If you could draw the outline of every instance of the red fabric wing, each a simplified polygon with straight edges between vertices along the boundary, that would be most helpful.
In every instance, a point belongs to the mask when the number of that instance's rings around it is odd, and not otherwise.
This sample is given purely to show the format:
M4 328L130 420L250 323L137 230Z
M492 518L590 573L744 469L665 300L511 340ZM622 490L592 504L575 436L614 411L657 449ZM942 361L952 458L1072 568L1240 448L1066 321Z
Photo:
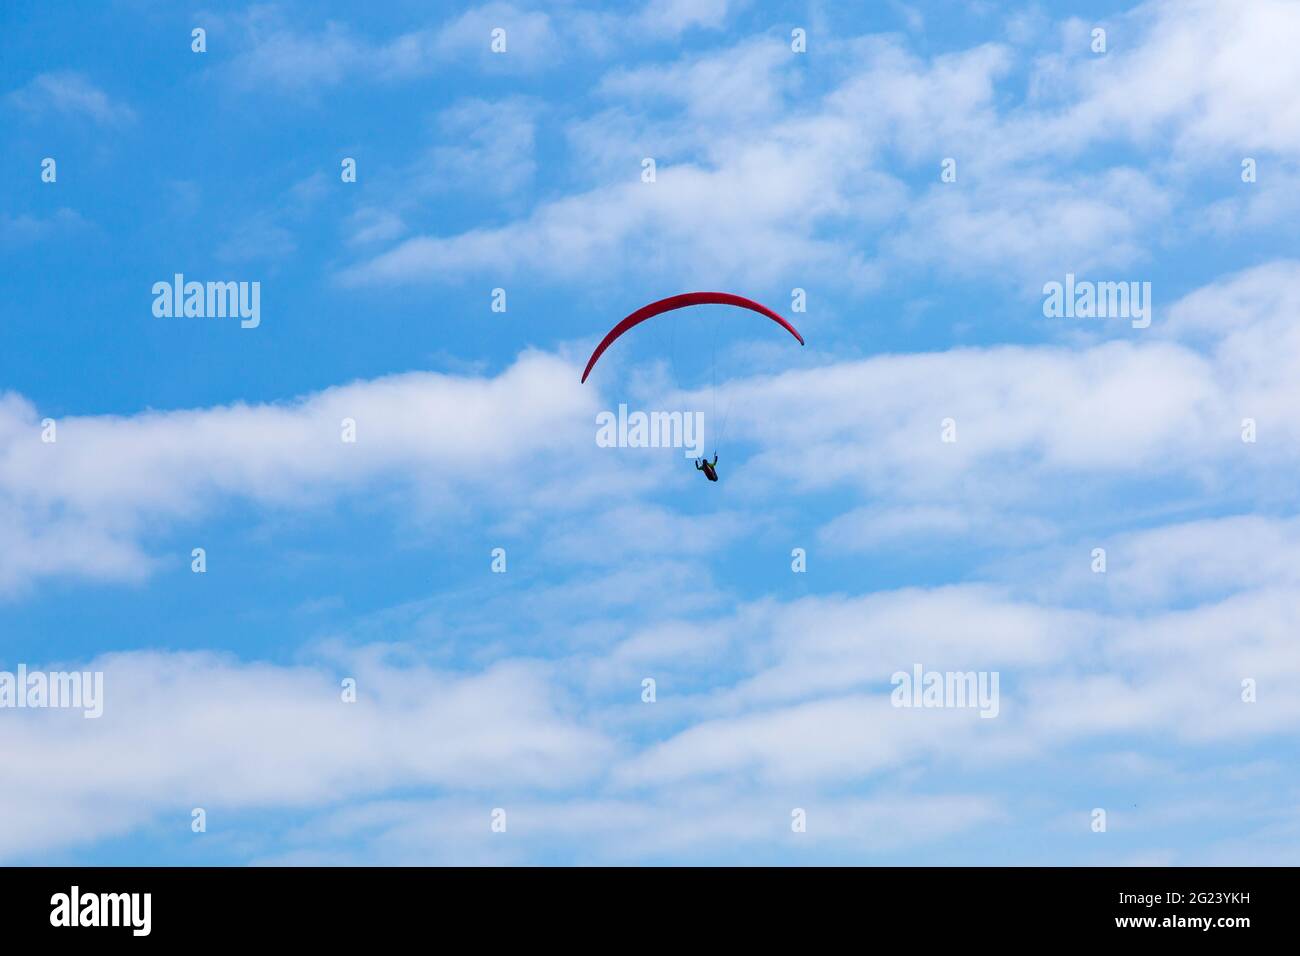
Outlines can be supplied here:
M695 305L710 304L729 305L747 309L770 318L788 331L803 345L804 341L799 332L783 317L759 303L741 296L723 292L693 292L672 296L646 305L633 312L612 328L592 353L582 376L584 383L599 358L616 339L641 322L666 312Z

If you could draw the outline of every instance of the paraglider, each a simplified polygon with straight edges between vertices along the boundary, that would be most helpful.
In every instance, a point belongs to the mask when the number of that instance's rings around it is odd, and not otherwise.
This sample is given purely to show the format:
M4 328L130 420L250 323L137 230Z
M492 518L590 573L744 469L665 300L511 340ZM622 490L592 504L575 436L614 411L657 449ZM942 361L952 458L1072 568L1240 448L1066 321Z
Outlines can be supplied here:
M593 351L583 372L581 380L584 384L600 357L619 337L640 323L664 313L697 305L713 304L728 305L749 310L772 320L791 334L803 346L804 339L791 323L774 311L755 301L735 294L723 292L691 292L665 298L641 307L624 318L609 331ZM716 450L712 463L707 458L695 460L696 471L702 471L710 482L719 481L716 469L718 458Z
M710 482L715 482L719 480L717 475L716 468L718 457L716 451L714 458L711 464L707 459L702 460L696 458L695 462L696 470L703 472Z

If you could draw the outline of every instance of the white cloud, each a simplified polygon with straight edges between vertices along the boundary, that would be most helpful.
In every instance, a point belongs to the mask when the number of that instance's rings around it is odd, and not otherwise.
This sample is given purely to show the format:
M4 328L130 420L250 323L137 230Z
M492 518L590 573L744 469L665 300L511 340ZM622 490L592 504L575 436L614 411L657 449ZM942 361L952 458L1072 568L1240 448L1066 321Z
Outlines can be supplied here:
M777 274L872 287L890 267L946 266L961 277L1018 282L1029 289L1067 271L1126 268L1146 260L1168 236L1155 227L1186 215L1185 176L1170 175L1205 160L1201 148L1232 149L1235 160L1261 149L1293 154L1300 143L1300 112L1279 108L1296 84L1291 59L1274 55L1300 38L1300 21L1285 5L1260 1L1241 14L1236 4L1203 1L1192 16L1180 4L1150 4L1112 28L1111 52L1093 57L1075 22L1063 24L1066 49L1030 62L1025 98L1008 106L1003 86L1018 66L1012 48L992 43L923 60L907 52L894 37L832 38L822 54L839 83L826 91L808 89L799 63L780 39L744 40L729 49L688 56L671 65L612 69L595 92L623 102L569 122L570 143L597 180L499 227L417 236L344 271L348 282L418 282L478 272L529 271L566 281L595 270L664 268L680 279L759 281ZM1090 146L1117 141L1156 160L1148 173L1128 163L1071 168ZM639 183L640 160L647 155L660 163L658 184ZM947 156L957 160L958 182L939 183L939 162ZM1277 222L1282 211L1255 203L1252 220ZM1234 64L1257 62L1268 67L1239 70Z
M1032 173L1014 174L1000 170L994 175L985 175L972 190L936 184L909 206L905 227L884 243L890 256L936 268L947 266L970 278L1009 273L1023 282L1025 291L1034 294L1045 280L1061 281L1066 273L1093 274L1098 270L1122 268L1148 258L1144 225L1167 217L1172 205L1162 188L1146 175L1133 170L1116 169L1099 176L1052 177Z
M789 812L796 805L809 811L808 848L884 852L915 848L974 826L1003 826L1011 807L961 792L987 772L1000 775L1119 733L1131 768L1148 742L1196 748L1292 733L1300 722L1300 662L1286 624L1300 608L1300 586L1245 582L1228 598L1185 609L1099 614L1014 600L995 587L967 586L741 604L677 646L658 625L615 645L595 640L583 658L531 663L503 660L454 675L433 670L408 646L333 651L323 663L285 667L195 655L140 653L111 655L88 665L106 671L105 716L94 722L68 711L26 711L0 725L3 747L28 770L0 799L6 819L24 821L0 834L0 852L12 858L52 844L73 845L127 833L183 805L209 810L297 808L309 821L286 841L262 852L291 859L327 837L362 839L359 861L403 862L428 849L424 860L526 862L556 846L582 860L650 860L665 854L715 854L749 847L796 855L805 842L789 842ZM889 675L915 662L940 670L996 670L1002 674L999 716L987 721L970 710L908 710L889 706ZM662 696L653 717L610 719L627 707L628 674L657 674ZM585 669L600 676L611 707L574 710L564 691ZM489 810L505 805L515 842L508 851L487 843ZM438 802L366 803L393 788L437 790ZM1177 561L1129 571L1147 582L1178 578ZM1244 675L1260 680L1260 703L1242 704L1237 686ZM360 703L339 703L340 677L357 677ZM845 784L875 785L871 796L842 795ZM693 688L674 673L708 675L707 686ZM1210 531L1224 544L1239 532L1227 523ZM1190 808L1188 821L1213 810Z
M725 0L654 0L645 4L635 22L638 28L647 30L655 34L677 36L693 28L718 29L722 27L731 11L739 5Z
M436 73L457 64L473 63L487 71L532 71L557 62L564 50L547 13L496 2L469 9L440 25L420 28L383 41L363 37L346 25L331 20L318 30L299 30L274 9L256 9L242 20L247 43L232 65L232 74L239 87L302 95L318 93L350 79L400 82ZM506 30L507 52L498 55L491 51L492 30L499 28Z
M86 720L79 711L6 711L0 730L3 751L26 768L0 795L0 855L8 857L115 836L168 815L188 818L191 807L204 807L212 817L252 807L313 807L408 786L453 788L461 792L522 787L543 791L571 785L593 775L611 754L611 742L564 715L546 666L507 662L473 674L442 673L409 660L390 662L368 651L334 665L288 667L230 661L210 654L138 653L108 655L77 668L104 672L104 715ZM357 678L358 702L341 702L341 678Z
M649 801L608 798L546 802L534 799L513 800L508 808L509 841L487 831L483 808L462 800L386 801L338 811L315 819L292 835L289 848L260 861L271 863L384 863L396 865L527 863L557 851L563 860L620 864L664 860L713 860L720 854L741 854L746 861L775 852L792 861L819 850L870 858L920 845L998 821L1005 813L992 798L970 795L882 795L872 798L818 797L792 792L762 796L690 787ZM314 847L345 844L348 840L364 840L364 851L319 857ZM807 832L791 832L791 810L796 806L806 811Z
M416 189L428 194L475 191L495 195L511 195L531 185L536 169L534 152L537 105L525 99L517 97L493 102L477 99L463 100L439 114L440 144L433 147L402 178L407 189Z
M348 225L348 243L359 246L394 240L401 237L407 229L400 215L384 209L367 206L359 209L351 216Z
M11 93L8 98L11 103L30 113L47 116L51 113L85 117L102 126L119 126L135 119L135 112L126 104L115 101L79 72L66 70L39 74L25 86Z
M870 551L888 545L896 546L905 542L927 542L948 546L955 539L977 538L987 545L1001 548L1022 547L1054 536L1054 529L1048 522L1029 516L1016 517L974 501L963 501L959 504L916 504L865 506L839 516L820 529L818 536L820 541L840 551Z
M994 589L973 586L907 590L849 599L819 598L737 611L734 620L715 620L711 629L732 635L731 654L713 654L714 660L731 660L710 686L674 703L674 720L687 726L619 765L614 778L622 788L671 787L693 782L759 779L768 787L863 782L885 771L942 767L946 773L1020 765L1087 741L1122 734L1127 743L1176 740L1192 748L1235 740L1250 745L1270 736L1293 734L1300 723L1300 658L1286 632L1300 604L1300 588L1250 585L1223 599L1187 609L1100 614L1014 601ZM891 674L910 671L915 663L929 670L1000 673L1000 702L996 718L984 719L974 708L919 710L890 706ZM1241 682L1252 677L1268 693L1257 704L1241 701ZM1161 569L1120 569L1117 574L1159 574ZM648 659L639 666L656 672L664 665ZM1221 543L1234 529L1221 527Z
M1259 149L1300 156L1300 105L1292 94L1300 84L1300 61L1290 53L1300 41L1300 9L1285 0L1252 0L1243 4L1226 0L1164 0L1139 6L1110 29L1107 54L1097 58L1088 53L1086 43L1075 47L1075 66L1089 66L1071 72L1080 78L1074 91L1078 102L1065 104L1055 119L1042 125L1046 141L1076 150L1091 142L1122 137L1140 144L1171 142L1177 154L1244 155Z
M744 42L721 54L684 59L672 64L612 69L601 79L597 92L603 98L637 102L643 101L677 103L692 120L707 120L712 127L721 124L723 129L743 128L765 115L770 118L783 103L787 88L794 88L796 81L783 67L789 64L790 52L784 44L767 38Z
M502 69L533 68L555 61L564 52L550 15L542 11L521 9L509 3L494 2L467 11L440 29L435 40L437 52L444 58L476 59L483 65ZM497 55L491 51L492 31L496 29L506 30L507 52ZM393 69L400 72L406 64L394 56Z
M48 216L18 215L0 214L0 246L14 247L27 245L54 237L65 236L87 227L89 223L78 213L68 207L61 207Z
M1091 546L1074 545L1072 552L1054 548L1049 560L1064 570L1057 580L1048 575L1038 576L1037 593L1050 598L1086 598L1124 608L1170 605L1195 600L1220 598L1244 589L1290 587L1300 584L1300 518L1272 518L1261 515L1237 515L1186 522L1104 537L1095 544L1104 544L1107 552L1107 574L1098 576L1091 569Z
M240 85L252 89L272 88L279 91L301 93L318 91L338 84L366 61L369 56L364 44L344 25L330 21L317 33L298 33L286 27L272 11L256 10L244 22L249 46L233 60L232 69Z
M42 443L41 416L33 405L12 393L0 399L0 518L7 534L29 545L0 553L0 586L9 591L34 576L62 568L111 578L144 573L131 563L144 530L198 517L225 499L239 497L271 507L301 507L385 476L412 487L432 503L455 489L529 487L534 496L548 495L547 481L561 482L571 501L583 501L582 485L564 474L576 454L594 450L595 391L580 387L573 365L539 353L528 353L493 380L416 372L333 388L293 403L145 413L130 417L66 417L57 422L57 442ZM340 441L345 417L357 422L357 442ZM602 476L594 467L588 494L599 494ZM515 466L531 459L534 471L524 479ZM90 547L67 545L83 533Z

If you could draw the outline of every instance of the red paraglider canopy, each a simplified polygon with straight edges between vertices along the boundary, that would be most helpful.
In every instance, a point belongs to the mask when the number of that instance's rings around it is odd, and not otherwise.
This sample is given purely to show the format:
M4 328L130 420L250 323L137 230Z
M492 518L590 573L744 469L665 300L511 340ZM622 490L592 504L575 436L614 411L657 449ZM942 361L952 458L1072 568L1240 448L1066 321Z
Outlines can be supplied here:
M599 358L616 339L641 322L666 312L695 305L712 304L729 305L747 309L770 318L788 331L804 346L804 341L799 332L783 317L759 303L738 295L722 292L693 292L672 296L643 306L626 317L610 330L591 355L581 379L584 383Z

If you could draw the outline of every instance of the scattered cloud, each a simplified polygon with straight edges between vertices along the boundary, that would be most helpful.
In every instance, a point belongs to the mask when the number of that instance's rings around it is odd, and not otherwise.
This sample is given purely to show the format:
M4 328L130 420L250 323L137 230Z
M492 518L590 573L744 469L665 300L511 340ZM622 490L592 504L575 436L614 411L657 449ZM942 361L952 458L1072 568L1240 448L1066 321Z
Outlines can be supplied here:
M120 126L135 120L135 112L126 104L115 100L79 72L66 70L38 74L25 86L9 94L9 102L26 112L43 118L53 114L76 118L86 118L101 126L108 127Z

